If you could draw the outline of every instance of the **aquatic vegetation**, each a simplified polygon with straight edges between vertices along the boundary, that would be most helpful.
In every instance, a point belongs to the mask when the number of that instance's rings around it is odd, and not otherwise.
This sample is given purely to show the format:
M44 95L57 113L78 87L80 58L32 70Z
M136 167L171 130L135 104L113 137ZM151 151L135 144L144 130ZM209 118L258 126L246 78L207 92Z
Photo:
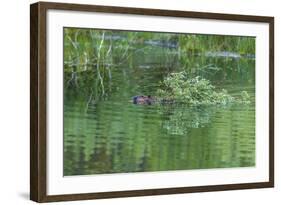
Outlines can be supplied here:
M255 44L255 37L169 33L111 30L80 28L64 28L64 159L63 172L64 176L135 172L240 167L247 167L255 165ZM134 100L139 106L133 104Z
M246 91L242 91L241 95L241 99L237 99L229 94L228 94L227 90L223 89L219 91L211 84L209 80L203 78L198 76L194 78L189 78L187 72L183 71L182 72L174 73L169 74L163 81L160 89L157 90L157 93L161 98L166 99L174 100L177 102L194 105L213 105L220 104L225 105L231 103L246 103L244 104L250 103L250 97Z
M210 35L209 35L187 34L189 35L180 35L179 40L180 45L182 45L181 48L182 51L188 53L196 54L206 52L219 52L223 51L234 52L241 55L248 54L254 54L255 52L255 38L251 37L240 37L230 36Z
M162 72L159 76L161 80L169 73L179 72L179 67L188 74L188 82L194 86L189 89L180 89L186 85L173 85L161 86L156 96L157 102L166 103L173 103L177 102L195 105L204 104L226 104L233 102L246 104L250 103L249 96L245 93L241 93L241 97L235 98L229 95L226 90L219 91L214 87L205 79L214 80L221 79L222 83L226 83L241 74L243 81L254 81L254 71L242 68L247 67L242 60L247 58L245 54L254 56L255 44L255 39L252 37L240 37L226 36L183 34L149 32L131 32L74 28L64 28L64 79L65 93L68 93L82 96L85 102L86 111L91 104L95 104L112 96L116 93L119 88L119 84L116 80L123 75L123 80L127 82L133 81L132 74L141 75L143 68L148 69L155 68L155 58L161 56L161 60L158 64ZM140 81L140 86L146 86L144 82ZM135 64L140 66L134 68ZM236 66L232 66L235 62Z

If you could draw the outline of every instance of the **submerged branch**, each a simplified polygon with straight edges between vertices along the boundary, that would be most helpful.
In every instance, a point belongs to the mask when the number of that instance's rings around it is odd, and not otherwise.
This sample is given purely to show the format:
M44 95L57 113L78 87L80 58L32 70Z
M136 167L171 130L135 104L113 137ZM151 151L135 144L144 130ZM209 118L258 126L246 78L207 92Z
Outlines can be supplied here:
M91 90L90 96L86 104L85 112L87 112L87 111L89 107L89 105L92 101L93 93L94 93L92 87Z

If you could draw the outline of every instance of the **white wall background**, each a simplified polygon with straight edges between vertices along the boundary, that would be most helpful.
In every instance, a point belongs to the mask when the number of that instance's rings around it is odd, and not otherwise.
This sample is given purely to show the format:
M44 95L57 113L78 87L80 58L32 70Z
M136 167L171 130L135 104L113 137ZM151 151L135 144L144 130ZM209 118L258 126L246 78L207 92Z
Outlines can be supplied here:
M11 204L20 205L33 204L28 200L29 196L29 4L36 1L16 0L1 1L0 12L0 21L1 25L0 38L0 135L1 139L0 148L0 204L8 205ZM281 129L279 125L281 111L279 106L281 98L281 93L278 91L281 86L281 74L279 69L281 61L280 51L281 21L280 5L278 0L171 0L103 0L57 0L63 2L69 2L93 4L152 8L182 10L215 12L275 16L275 77L276 81L275 86L275 123L276 127L275 131L276 181L276 185L274 189L264 189L231 191L160 196L96 200L97 201L88 201L53 203L54 204L92 204L103 205L120 204L124 205L135 204L160 204L164 205L177 204L225 204L229 205L236 204L280 204L281 189L280 186L281 182L280 175L281 164L279 160L281 154L280 139Z

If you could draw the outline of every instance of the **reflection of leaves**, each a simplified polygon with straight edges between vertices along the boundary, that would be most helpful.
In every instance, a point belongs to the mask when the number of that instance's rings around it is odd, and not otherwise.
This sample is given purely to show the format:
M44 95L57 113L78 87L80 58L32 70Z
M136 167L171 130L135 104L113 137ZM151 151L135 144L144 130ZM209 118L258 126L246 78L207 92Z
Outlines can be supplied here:
M191 106L193 107L182 105L172 105L170 106L162 106L159 108L159 112L165 116L169 116L163 121L162 126L165 130L166 129L169 134L174 134L179 135L186 134L189 132L190 128L202 128L208 126L209 123L211 123L212 119L216 112L219 108L215 106Z
M248 91L242 91L241 94L241 102L245 104L250 104L251 100L250 102L250 95L246 92Z

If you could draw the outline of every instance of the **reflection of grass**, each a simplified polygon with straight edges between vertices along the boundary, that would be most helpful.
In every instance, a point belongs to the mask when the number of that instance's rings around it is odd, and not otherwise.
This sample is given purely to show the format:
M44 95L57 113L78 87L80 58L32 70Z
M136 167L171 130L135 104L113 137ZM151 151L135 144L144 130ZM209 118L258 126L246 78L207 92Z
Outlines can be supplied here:
M205 62L206 57L205 53L210 53L214 57L219 53L232 53L239 56L244 54L255 55L255 38L251 37L222 36L218 35L182 34L170 33L148 32L119 31L109 30L70 28L64 28L64 59L65 87L72 89L77 89L96 100L106 97L112 93L111 83L115 80L116 76L114 74L117 67L124 64L134 65L139 59L133 59L134 54L138 56L143 55L145 56L144 60L151 57L150 50L158 48L157 52L152 57L161 55L163 57L160 61L167 70L166 71L170 72L180 65L189 75L198 75L206 77L210 80L210 75L222 69L218 67L216 62L210 63ZM130 78L130 70L126 68L117 71ZM230 72L232 68L228 65L223 74ZM89 78L91 82L84 86L84 81L89 81ZM244 73L244 78L252 78ZM243 72L250 73L246 68Z
M107 173L171 170L251 166L255 165L255 157L254 112L250 106L196 106L176 105L136 106L131 104L103 102L89 108L89 112L85 113L79 107L82 102L75 106L71 105L65 111L64 152L64 175L96 174Z
M226 92L225 88L220 91L216 91L214 86L210 84L210 81L205 79L198 76L194 78L189 78L187 73L183 71L184 72L173 73L169 74L164 80L162 84L162 89L158 89L157 93L164 99L173 100L183 103L193 105L213 105L220 104L225 105L231 103L242 103L246 104L250 103L249 98L250 98L247 92L243 90L241 99L236 99Z

